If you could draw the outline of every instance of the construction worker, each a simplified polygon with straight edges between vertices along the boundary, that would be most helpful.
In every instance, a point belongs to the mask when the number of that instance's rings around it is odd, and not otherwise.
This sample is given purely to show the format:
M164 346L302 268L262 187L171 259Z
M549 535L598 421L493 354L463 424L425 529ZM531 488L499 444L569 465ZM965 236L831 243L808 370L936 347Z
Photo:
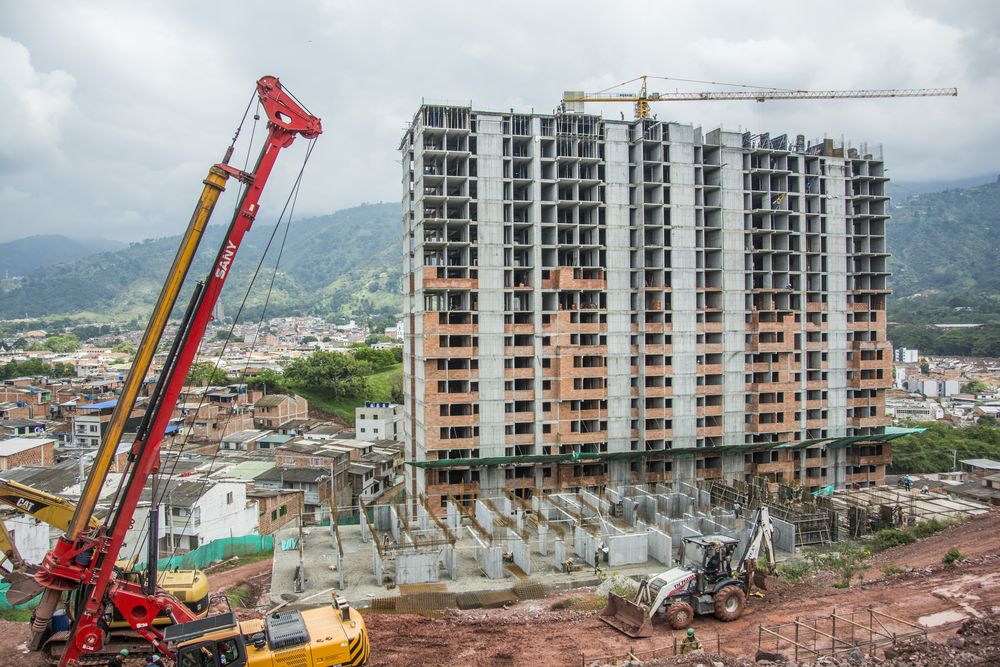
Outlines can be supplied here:
M912 485L911 479L908 474L903 476L903 482L905 492L910 492L911 488L911 483Z
M127 658L129 654L128 649L122 649L119 653L111 658L107 663L107 667L123 667Z
M715 542L711 542L711 554L706 565L706 574L711 577L718 574L721 566L721 543Z
M599 576L600 572L600 566L599 568L601 552L598 548L595 552L595 569L594 574Z
M734 516L738 519L742 517L742 506L739 502L735 502L733 506Z
M685 639L681 642L680 653L683 654L702 650L703 648L700 642L695 636L695 632L693 628L688 628Z

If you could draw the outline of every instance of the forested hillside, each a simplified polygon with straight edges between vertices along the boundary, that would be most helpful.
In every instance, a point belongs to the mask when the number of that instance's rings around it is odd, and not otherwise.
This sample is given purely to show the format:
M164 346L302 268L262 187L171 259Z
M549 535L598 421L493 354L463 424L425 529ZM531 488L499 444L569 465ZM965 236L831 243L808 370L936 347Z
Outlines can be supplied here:
M11 241L0 243L0 277L9 278L24 276L34 271L54 264L72 261L99 253L122 249L126 244L101 238L90 239L78 238L71 238L61 235L36 235Z
M296 314L361 317L395 316L400 311L401 241L399 204L367 204L319 217L292 223L269 298L268 313L273 316ZM68 263L50 265L31 273L20 281L5 281L0 300L0 319L81 314L92 319L127 319L147 317L178 246L179 236L136 243L116 252L99 254ZM233 315L243 299L252 273L259 262L275 227L258 222L246 237L222 298L226 315ZM278 230L244 312L254 317L263 306L285 227ZM225 231L221 226L211 226L207 232L192 272L196 277L207 273Z
M1000 181L980 186L912 196L896 204L887 231L891 262L893 297L889 304L890 336L896 345L915 348L933 354L1000 356L1000 273L997 269L997 258L1000 251ZM943 330L927 326L936 323L975 323L985 325L976 329Z

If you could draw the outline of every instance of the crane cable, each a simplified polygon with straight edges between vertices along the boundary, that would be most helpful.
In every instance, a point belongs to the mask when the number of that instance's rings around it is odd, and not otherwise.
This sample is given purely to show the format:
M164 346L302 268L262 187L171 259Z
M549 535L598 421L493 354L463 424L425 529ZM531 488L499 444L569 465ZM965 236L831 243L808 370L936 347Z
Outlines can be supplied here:
M663 76L658 76L646 75L645 78L652 79L690 83L694 83L736 87L757 90L770 90L788 92L801 92L797 89L792 89L769 86L760 86L712 81ZM643 75L588 94L588 96L597 96L612 90L618 88L634 83L643 79Z
M257 130L257 122L259 118L260 98L256 89L252 94L225 154L224 162L228 162L244 126L250 110L256 99L257 107L254 116L250 142L249 141L244 168L245 172L248 164ZM129 477L129 473L134 461L129 461L126 465L110 503L111 508L116 507L121 497L125 482ZM135 562L139 549L143 544L145 540L137 540L128 562ZM149 517L148 512L138 533L142 535L146 533ZM156 501L154 497L158 480L153 475L152 484L151 503ZM238 207L246 188L248 184L242 184L236 206ZM109 511L108 518L112 517L115 512ZM166 372L166 368L160 372Z
M296 180L288 197L266 247L249 283L241 305L235 317L215 366L218 367L218 363L224 354L232 337L235 327L246 304L252 289L286 211L294 193L297 200L297 191L301 181L304 170L314 145L314 138L310 144ZM160 474L156 486L160 487L159 498L155 497L155 493L151 495L151 504L161 505L164 498L170 491L170 484L175 474L178 463L187 445L191 435L190 430L185 436L172 463L170 472L165 475ZM260 97L255 93L248 105L234 136L227 154L227 158L231 155L232 147L240 133L254 100L257 99L257 107L254 114L251 135L251 140L248 146L244 163L244 172L248 166L250 158L253 152L253 144L257 129L257 123L260 119ZM134 545L131 559L136 560L139 549L145 544L146 539L138 539ZM139 531L140 536L146 534L148 530L149 516L148 512ZM237 209L248 184L242 184L236 205ZM207 392L200 397L195 415L203 407ZM218 452L218 448L209 467L208 475L212 473ZM254 349L252 346L248 358L247 364L244 370L244 376ZM261 320L258 324L258 333L266 310L266 305L261 314ZM268 300L273 286L274 276L273 274L268 292ZM199 357L201 347L204 343L204 338L199 344ZM231 413L226 420L226 426L232 418ZM172 557L176 552L177 546L173 546ZM207 482L207 478L203 483L202 490ZM286 226L285 238L287 238L287 224ZM256 334L253 345L256 346ZM282 240L282 249L285 244ZM188 526L186 521L184 529ZM122 480L126 478L124 474Z
M278 255L270 280L264 305L258 323L253 342L249 351L242 375L245 379L266 313L279 265L287 239L288 233L304 171L315 145L315 137L310 142L300 169L273 230L268 242L248 285L247 289L215 364L217 368L232 338L236 326L247 302L286 212L289 216L285 222L285 231L280 244ZM191 435L189 431L181 445L163 484L158 504L162 504L163 499L167 493L181 456ZM212 475L221 447L221 442L212 457L207 471L202 479L199 496L209 481L208 475ZM189 513L181 530L182 535L188 526L193 514ZM179 545L173 544L170 559L174 558ZM226 419L225 423L227 427L233 416L232 412ZM205 393L199 403L199 409L204 404Z

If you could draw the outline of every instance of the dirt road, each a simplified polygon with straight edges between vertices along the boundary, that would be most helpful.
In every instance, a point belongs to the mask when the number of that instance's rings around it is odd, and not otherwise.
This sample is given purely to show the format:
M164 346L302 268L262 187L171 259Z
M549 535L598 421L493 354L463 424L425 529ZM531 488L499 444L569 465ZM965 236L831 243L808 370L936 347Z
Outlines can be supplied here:
M820 577L814 582L798 584L772 580L771 589L763 600L751 599L747 613L736 622L722 623L711 617L700 617L694 626L705 641L719 634L723 654L751 657L757 649L758 626L825 616L836 610L842 612L873 607L902 619L933 625L988 614L1000 608L1000 513L995 512L942 532L917 543L885 552L876 559L864 585L845 589L832 588L834 577ZM672 644L672 635L668 627L659 624L652 639L633 640L604 625L594 613L551 611L555 599L526 602L502 611L452 612L437 620L417 616L367 615L367 624L371 635L373 667L412 664L447 667L466 667L470 665L581 665L581 653L590 658L619 653L630 648L643 650ZM944 553L952 546L973 557L955 567L941 564ZM887 577L881 576L880 567L889 562L921 569Z

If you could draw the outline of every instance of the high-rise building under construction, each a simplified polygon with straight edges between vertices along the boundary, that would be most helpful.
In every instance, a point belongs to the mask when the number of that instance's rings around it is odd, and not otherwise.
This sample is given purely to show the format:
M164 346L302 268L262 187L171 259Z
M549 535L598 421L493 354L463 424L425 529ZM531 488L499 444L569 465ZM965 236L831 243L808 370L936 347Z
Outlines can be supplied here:
M421 105L402 140L405 328L404 373L407 490L437 506L447 497L496 496L508 489L522 496L549 490L674 480L743 479L752 474L807 489L882 482L891 454L884 427L884 390L891 385L891 350L886 338L887 269L885 171L881 157L825 141L807 145L803 138L755 136L654 120L610 120L582 113L528 114Z

